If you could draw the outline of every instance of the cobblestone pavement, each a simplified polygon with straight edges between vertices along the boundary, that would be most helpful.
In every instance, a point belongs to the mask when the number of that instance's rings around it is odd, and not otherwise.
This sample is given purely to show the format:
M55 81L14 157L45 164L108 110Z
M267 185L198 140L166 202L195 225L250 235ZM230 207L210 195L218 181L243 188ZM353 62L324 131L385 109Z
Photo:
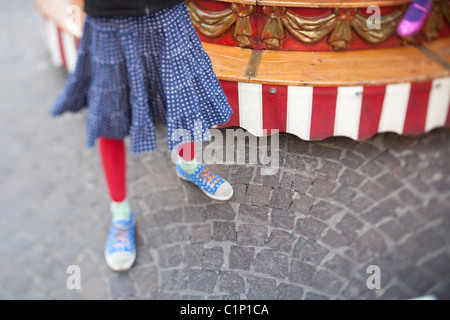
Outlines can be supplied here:
M110 221L108 199L97 150L84 147L86 113L50 118L48 112L66 77L64 72L51 66L49 57L42 44L32 3L24 0L3 2L0 20L7 27L2 29L1 73L0 108L0 143L2 147L0 168L0 299L338 299L403 299L432 294L441 299L450 299L450 129L440 129L419 137L403 137L393 134L382 134L362 143L341 137L319 142L306 142L287 134L278 135L281 169L274 175L261 175L262 165L212 165L215 171L229 179L235 189L235 196L227 203L214 202L191 185L176 178L166 147L165 128L158 126L159 151L149 155L128 157L129 196L137 216L137 262L129 272L119 274L109 270L104 263L103 250ZM67 268L72 265L80 266L82 290L69 290ZM370 290L365 283L371 275L367 269L371 264L380 267L380 289Z

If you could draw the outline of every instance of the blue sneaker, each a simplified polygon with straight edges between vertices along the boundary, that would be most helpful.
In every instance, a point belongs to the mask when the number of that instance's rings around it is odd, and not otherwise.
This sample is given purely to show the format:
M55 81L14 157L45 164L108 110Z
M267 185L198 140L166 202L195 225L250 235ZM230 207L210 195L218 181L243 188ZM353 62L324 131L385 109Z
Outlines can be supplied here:
M132 266L136 258L135 237L135 221L134 214L131 213L131 220L122 220L112 221L104 253L107 264L113 271L126 271Z
M231 185L225 180L219 176L215 174L208 168L203 164L199 163L197 168L194 173L190 174L184 170L179 162L176 165L176 172L177 176L183 180L188 181L196 185L209 197L215 200L221 201L225 201L231 199L233 195L233 189Z

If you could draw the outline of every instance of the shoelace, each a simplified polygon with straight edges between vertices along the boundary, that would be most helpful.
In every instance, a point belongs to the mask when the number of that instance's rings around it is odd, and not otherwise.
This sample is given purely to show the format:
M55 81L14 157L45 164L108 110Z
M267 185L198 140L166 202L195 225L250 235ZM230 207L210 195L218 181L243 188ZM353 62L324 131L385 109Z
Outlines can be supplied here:
M129 235L130 227L127 226L115 225L113 230L114 238L115 239L113 247L116 249L118 249L130 247L130 242Z
M197 174L200 179L206 179L208 185L212 187L221 179L216 175L208 168L205 168Z

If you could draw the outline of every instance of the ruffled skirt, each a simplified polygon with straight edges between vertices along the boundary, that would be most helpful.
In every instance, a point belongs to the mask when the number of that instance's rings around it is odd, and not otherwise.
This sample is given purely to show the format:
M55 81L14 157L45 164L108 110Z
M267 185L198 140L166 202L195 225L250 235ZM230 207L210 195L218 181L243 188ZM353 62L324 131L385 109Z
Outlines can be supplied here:
M97 138L104 137L118 139L130 137L131 153L144 153L156 150L154 119L167 125L169 151L174 151L179 144L191 141L200 142L208 140L212 137L209 130L212 126L228 122L232 112L221 86L213 70L211 62L192 24L185 3L170 8L144 16L134 17L86 18L83 34L79 47L77 64L74 72L69 75L65 86L52 110L52 114L59 115L67 111L77 112L88 106L87 133L87 145L93 147Z

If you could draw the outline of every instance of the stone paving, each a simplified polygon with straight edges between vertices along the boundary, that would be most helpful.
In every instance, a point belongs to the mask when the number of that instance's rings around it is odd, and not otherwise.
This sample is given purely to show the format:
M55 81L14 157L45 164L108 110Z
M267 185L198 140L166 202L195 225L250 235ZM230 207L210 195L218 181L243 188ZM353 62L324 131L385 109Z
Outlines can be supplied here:
M450 299L450 129L440 129L419 137L402 137L395 134L381 134L363 143L340 137L318 142L306 142L286 133L275 136L279 143L280 168L275 175L262 175L263 164L213 164L212 169L228 179L235 189L235 196L227 204L211 200L192 185L177 178L167 148L166 129L158 125L158 151L150 155L128 155L129 198L137 217L137 262L128 273L111 272L104 263L103 250L110 221L108 199L97 150L84 147L86 113L64 115L58 118L50 118L48 112L66 77L65 71L52 67L41 40L32 2L22 0L3 3L0 19L8 28L2 30L1 72L0 109L0 143L3 147L0 160L0 299L269 299L405 299L428 295L443 299ZM81 289L70 290L68 266L79 266ZM373 275L368 266L379 266L380 289L369 289L366 282ZM246 145L247 157L251 149Z

